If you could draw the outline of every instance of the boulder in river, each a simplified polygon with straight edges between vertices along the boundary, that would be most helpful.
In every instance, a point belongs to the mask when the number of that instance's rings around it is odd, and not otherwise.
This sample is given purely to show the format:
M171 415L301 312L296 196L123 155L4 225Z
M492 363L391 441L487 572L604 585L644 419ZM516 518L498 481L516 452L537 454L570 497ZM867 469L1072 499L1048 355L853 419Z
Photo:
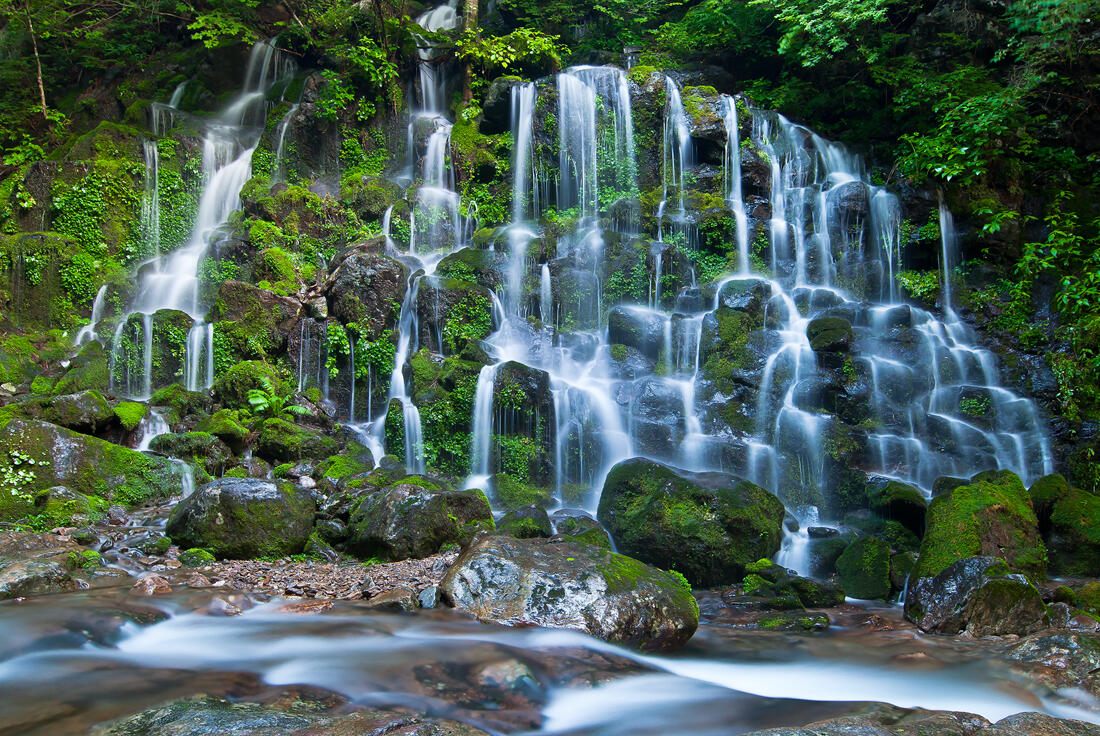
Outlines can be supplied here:
M1029 490L1041 531L1048 549L1052 574L1091 577L1100 576L1100 497L1088 491L1070 487L1062 475L1049 475L1034 482Z
M313 527L315 505L310 497L287 482L247 478L225 477L203 486L175 506L168 520L166 530L174 542L185 548L192 547L209 549L215 556L223 558L248 558L268 555L279 556L301 552Z
M974 636L1017 634L1027 634L1042 628L1046 622L1046 610L1039 592L1024 575L1011 574L1008 566L1003 560L991 557L972 557L955 562L933 577L923 577L910 584L905 603L905 616L925 631L952 635L965 631Z
M492 512L485 494L479 490L446 490L429 481L413 477L371 494L358 503L351 513L347 548L363 558L376 557L389 561L426 557L439 551L445 546L466 544L478 531L494 529Z
M719 472L693 473L676 469L648 459L634 458L615 465L607 476L599 504L598 517L622 552L645 562L682 573L695 585L708 587L741 581L747 564L773 555L779 550L782 534L780 527L785 514L783 504L772 494L752 483Z
M451 606L467 611L481 620L513 626L539 626L577 630L608 641L630 645L647 650L666 650L680 647L696 632L699 610L688 584L679 576L588 544L562 540L520 539L501 536L485 536L476 540L451 566L440 585L443 597Z

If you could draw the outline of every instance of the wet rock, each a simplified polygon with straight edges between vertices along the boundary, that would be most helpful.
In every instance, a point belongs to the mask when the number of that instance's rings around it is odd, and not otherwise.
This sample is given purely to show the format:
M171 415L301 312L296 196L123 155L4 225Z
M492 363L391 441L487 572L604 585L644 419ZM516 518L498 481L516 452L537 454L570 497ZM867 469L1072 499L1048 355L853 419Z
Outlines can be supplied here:
M1056 718L1042 713L1031 712L1015 714L999 721L992 727L981 732L985 736L1100 736L1100 727L1077 720Z
M917 574L922 578L935 576L957 560L977 556L990 556L1004 559L1012 570L1026 574L1036 579L1043 579L1046 569L1046 548L1040 536L1030 497L1019 478L1008 470L980 474L971 479L968 485L958 487L934 499L928 506L925 535L921 543Z
M850 544L836 561L836 567L845 593L851 597L861 599L886 599L891 591L890 572L890 545L876 536L861 537Z
M288 336L296 325L301 308L300 302L294 298L279 295L269 290L236 280L226 280L219 288L210 320L216 323L219 334L235 359L263 359L277 354L285 349ZM271 281L278 280L273 275Z
M1010 660L1024 664L1030 668L1029 677L1053 689L1069 687L1078 688L1096 694L1100 689L1100 636L1091 633L1045 632L1033 634L1022 639L1008 651L1007 656Z
M458 559L445 576L440 586L446 602L483 620L513 626L540 626L575 629L608 641L632 645L649 651L677 648L689 639L698 625L698 607L687 585L675 576L625 556L604 551L594 546L564 541L514 539L510 537L488 536L477 539Z
M1032 633L1045 625L1046 611L1039 592L1023 575L1011 574L1004 560L990 557L972 557L955 562L934 577L923 577L910 584L905 604L905 616L925 631L948 634L955 634L965 631L974 636Z
M131 586L131 592L137 595L148 596L163 595L171 593L171 586L166 578L162 576L154 574L150 574L142 577Z
M433 585L422 590L417 596L417 602L420 607L426 609L432 609L438 606L441 600L441 592L438 586Z
M651 360L656 360L660 353L663 343L665 321L659 313L637 307L617 306L611 309L608 315L609 339L611 343L624 345L635 348Z
M248 400L248 392L255 389L265 389L265 381L269 383L274 392L282 396L288 395L291 388L287 381L276 368L261 361L250 360L236 363L228 370L217 377L212 388L215 399L224 406L246 408L250 407ZM184 409L174 406L181 414L191 413L191 409L204 411L207 407L194 406ZM151 401L158 406L157 393ZM184 397L191 400L189 395Z
M812 526L807 528L807 533L810 539L826 539L838 537L840 534L840 530L830 527Z
M168 459L148 455L55 425L35 420L12 419L0 427L0 446L11 452L17 452L27 458L23 465L29 475L22 495L0 494L0 521L17 520L32 510L34 494L39 490L62 485L90 497L97 496L129 506L148 500L167 498L180 490L180 479Z
M741 584L746 595L767 600L769 607L782 609L791 608L815 608L839 606L844 600L844 591L835 581L820 581L795 575L794 571L788 570L768 560L760 560L747 566L748 573Z
M338 451L339 445L333 438L320 431L301 426L280 418L270 418L263 423L257 443L256 453L265 459L278 463L308 459L321 459L332 455Z
M579 509L561 509L553 513L550 518L554 528L554 533L574 541L590 544L594 544L607 550L611 549L612 543L609 535L598 522L585 512Z
M107 428L115 419L113 409L98 391L88 390L72 394L53 397L49 402L48 414L44 418L57 424L82 433L95 434Z
M325 287L330 307L330 313L345 324L360 322L368 326L372 335L379 334L395 320L392 304L403 302L408 278L408 269L398 261L381 254L381 247L375 252L370 252L374 247L373 243L355 246L337 257L331 267L331 274Z
M415 592L406 587L400 587L373 597L367 602L366 607L401 612L414 611L418 606L418 598Z
M149 446L151 450L176 458L192 462L203 467L210 476L218 476L222 474L233 457L233 453L227 445L209 432L188 432L186 433L168 433L155 437Z
M28 559L11 562L6 564L0 563L0 599L40 595L75 590L78 584L68 570L58 561L47 559Z
M207 548L220 558L245 558L264 555L278 556L297 553L302 550L312 528L315 509L313 500L287 482L228 477L219 479L198 489L174 508L168 520L166 530L173 541L182 546Z
M463 490L455 491L424 487L403 482L365 497L352 513L349 525L349 537L346 544L348 550L364 558L375 557L390 561L426 557L437 552L446 545L464 545L479 531L494 529L493 516L487 499L481 490Z
M261 736L361 736L365 734L384 734L396 736L488 736L484 731L455 721L417 716L404 713L369 709L350 713L332 711L327 703L295 693L288 693L272 704L251 703L206 696L198 696L181 699L93 728L90 736L202 736L210 734Z
M852 328L849 321L840 317L820 317L811 320L806 329L811 348L816 352L834 353L839 352L847 352L852 341Z
M773 555L778 551L782 536L780 528L785 512L782 502L762 488L724 473L689 473L641 457L618 463L608 474L600 500L598 517L622 552L654 565L682 572L694 585L711 586L736 582L742 578L747 564Z
M554 533L549 516L543 508L532 504L524 508L508 511L497 523L498 532L518 538L526 538L549 537Z
M887 478L873 477L867 483L867 493L870 509L885 519L892 519L899 522L919 537L924 531L926 508L926 501L919 489L911 485Z

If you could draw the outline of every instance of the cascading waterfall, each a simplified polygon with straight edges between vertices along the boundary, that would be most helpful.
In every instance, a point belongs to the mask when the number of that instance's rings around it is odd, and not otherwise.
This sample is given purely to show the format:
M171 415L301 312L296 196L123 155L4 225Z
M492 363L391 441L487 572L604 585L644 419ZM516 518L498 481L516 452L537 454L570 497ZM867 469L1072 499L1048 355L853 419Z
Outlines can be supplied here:
M870 415L860 426L869 448L861 472L913 483L928 494L935 478L1007 467L1029 481L1051 470L1050 452L1034 404L999 386L992 354L973 346L973 340L949 308L944 322L926 310L899 301L894 278L900 267L900 209L896 196L870 182L855 155L774 113L759 111L729 97L721 100L725 129L723 192L733 218L737 260L732 273L705 287L706 298L699 300L697 286L684 286L669 313L652 270L647 305L619 305L610 311L635 325L652 347L646 365L635 361L629 371L611 357L607 306L602 291L605 239L637 233L635 222L622 221L605 191L633 192L633 141L621 124L631 119L629 95L619 93L622 71L607 66L570 69L557 76L558 180L550 205L578 214L557 240L557 255L546 264L527 264L524 248L510 248L495 331L486 342L494 362L480 373L472 423L474 462L466 485L484 487L493 475L494 394L501 364L513 360L549 375L554 410L553 483L559 502L594 510L604 476L612 464L637 454L691 470L724 470L757 482L781 496L803 527L784 541L783 562L806 573L806 524L831 523L819 507L837 482L827 460L839 420L825 398L823 386L836 371L810 343L813 321L836 316L851 324L851 356L841 368L851 379L866 385ZM727 427L713 408L727 401L703 375L702 365L720 313L743 308L749 293L762 302L762 324L753 328L759 359L747 426ZM662 214L670 221L682 210L693 164L689 124L677 91L666 96ZM741 119L752 118L750 142L770 172L770 213L762 223L749 216L743 191ZM538 232L529 203L541 202L533 172L539 163L517 159L510 239ZM531 120L527 117L529 86L513 87L513 137L516 155L526 157ZM749 249L754 227L768 235L767 261L756 260ZM651 269L670 269L666 246L653 246ZM538 304L542 329L531 329L524 312L527 304ZM613 170L599 151L621 153ZM946 240L943 262L953 264L952 241ZM974 406L984 407L981 421L966 418ZM537 299L515 291L527 283ZM945 214L945 239L954 236Z
M240 205L240 192L251 174L251 158L261 134L268 106L264 97L270 88L294 74L294 63L269 41L254 45L246 71L244 87L225 110L207 124L203 144L202 165L204 185L191 234L186 244L169 254L160 254L157 158L155 139L146 144L146 195L143 200L142 223L155 257L143 267L138 289L129 309L115 330L111 348L111 390L137 398L149 398L153 389L153 348L154 314L163 310L183 311L192 319L183 362L186 386L192 390L209 387L213 381L213 326L205 323L205 308L200 299L199 265L207 252L212 235ZM177 111L173 105L155 105L151 110L151 131L157 137L166 134ZM172 96L177 105L183 91L180 86Z

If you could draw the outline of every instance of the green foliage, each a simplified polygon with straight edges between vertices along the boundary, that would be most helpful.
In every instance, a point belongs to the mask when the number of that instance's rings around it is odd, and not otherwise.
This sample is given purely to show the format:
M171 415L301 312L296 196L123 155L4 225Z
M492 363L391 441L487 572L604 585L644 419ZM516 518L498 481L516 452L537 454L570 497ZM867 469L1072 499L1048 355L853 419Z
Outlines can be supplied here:
M504 36L494 37L484 37L472 29L466 30L458 41L456 55L475 64L485 75L490 77L519 70L529 69L554 71L562 66L562 57L569 49L560 43L560 37L546 34L532 27L522 27Z
M783 29L778 48L779 52L793 54L805 67L815 66L851 49L871 63L881 54L881 27L886 20L887 10L895 0L751 0L751 5L774 9Z
M290 403L293 397L284 395L277 391L270 378L261 374L258 378L261 388L250 389L247 396L248 402L256 414L266 418L285 418L290 419L294 415L308 415L312 413L305 407Z
M466 293L449 311L443 330L444 343L451 353L456 353L469 341L485 339L490 333L492 328L491 305L487 297L480 293L471 291Z
M258 37L254 28L244 22L239 14L232 14L221 9L217 9L199 15L187 27L192 33L193 39L201 41L208 48L215 48L235 43L254 43ZM230 7L234 5L244 8L256 7L258 0L239 0L239 2L225 5Z
M908 293L917 298L930 302L934 301L938 294L941 286L940 277L938 271L901 271L895 274L895 279Z

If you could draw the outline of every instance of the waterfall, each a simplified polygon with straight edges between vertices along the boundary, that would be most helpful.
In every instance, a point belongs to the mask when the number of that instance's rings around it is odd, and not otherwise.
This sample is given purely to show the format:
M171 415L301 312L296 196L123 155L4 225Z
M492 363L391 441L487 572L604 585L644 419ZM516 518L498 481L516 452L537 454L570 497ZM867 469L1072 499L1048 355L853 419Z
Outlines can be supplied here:
M282 174L282 166L285 144L286 133L291 123L299 108L299 104L295 103L289 109L279 124L277 136L277 144L272 171L272 180L279 179Z
M743 275L750 272L748 224L742 190L741 154L739 123L737 114L736 101L728 95L723 95L724 114L723 118L726 135L724 150L724 190L735 219L736 237L738 253L739 273Z
M666 211L670 188L676 194L678 207L675 213L674 222L683 227L685 207L684 203L685 169L692 167L693 149L687 117L683 107L679 88L671 78L665 76L666 104L663 128L662 163L662 198L658 219L662 220Z
M186 343L184 383L192 390L207 388L213 383L213 328L204 321L206 308L200 301L199 267L215 231L240 207L240 192L251 174L251 161L267 112L266 93L273 85L290 77L295 71L294 63L268 40L252 47L242 91L206 127L203 143L202 164L203 187L191 233L186 243L172 253L160 254L156 140L146 142L146 180L142 211L142 226L156 255L142 271L137 293L120 324L125 326L131 315L141 315L143 335L140 340L127 340L121 327L117 329L111 347L111 390L123 390L116 368L123 370L126 395L146 399L152 394L153 314L164 309L185 312L193 321ZM151 127L155 137L167 133L177 109L171 104L152 106ZM143 365L141 391L135 393L131 368L139 362ZM171 98L177 105L183 93L179 86Z

